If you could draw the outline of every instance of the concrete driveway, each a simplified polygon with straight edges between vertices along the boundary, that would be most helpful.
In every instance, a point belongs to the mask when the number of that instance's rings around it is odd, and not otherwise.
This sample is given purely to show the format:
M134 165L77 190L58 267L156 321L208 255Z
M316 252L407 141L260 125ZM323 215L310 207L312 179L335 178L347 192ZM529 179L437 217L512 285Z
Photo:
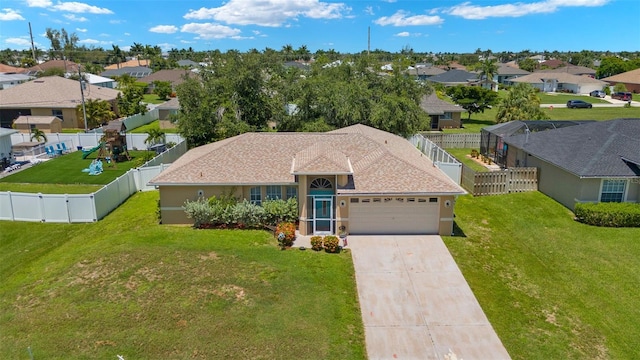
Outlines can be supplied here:
M369 359L438 359L442 360L509 359L509 355L497 336L445 245L439 236L348 236L348 247L352 249L359 298L365 331L366 348Z

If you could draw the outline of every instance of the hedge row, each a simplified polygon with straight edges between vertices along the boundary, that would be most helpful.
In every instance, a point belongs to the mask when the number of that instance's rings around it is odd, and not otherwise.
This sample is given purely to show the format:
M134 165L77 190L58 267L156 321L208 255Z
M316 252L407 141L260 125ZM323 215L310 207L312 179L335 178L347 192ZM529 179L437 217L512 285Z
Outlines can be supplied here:
M263 201L262 206L253 204L246 199L240 202L228 197L211 198L209 199L199 199L195 201L187 201L183 207L188 217L194 220L194 227L199 228L204 228L224 226L231 226L247 228L258 228L268 226L274 226L280 222L296 222L298 218L298 204L296 198L291 198L287 200L267 200Z
M582 203L576 204L574 212L577 221L590 225L606 227L640 227L640 205L635 203L612 203Z

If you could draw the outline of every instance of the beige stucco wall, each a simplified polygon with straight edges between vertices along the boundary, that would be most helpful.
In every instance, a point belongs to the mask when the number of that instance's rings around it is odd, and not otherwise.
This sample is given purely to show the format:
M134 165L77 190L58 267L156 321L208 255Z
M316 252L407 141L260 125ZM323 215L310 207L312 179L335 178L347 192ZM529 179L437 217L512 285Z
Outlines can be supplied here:
M440 196L439 199L439 214L440 218L439 225L439 235L446 236L451 236L453 232L454 214L455 200L455 196Z
M63 115L62 124L62 128L84 128L84 122L81 117L79 118L77 113L75 109L65 108L67 109L53 108L35 108L31 109L31 116L53 116L52 109L62 110L62 117ZM78 124L81 120L82 125Z
M452 119L450 120L444 120L440 118L438 121L439 127L440 128L460 128L461 126L461 113L459 112L452 112Z

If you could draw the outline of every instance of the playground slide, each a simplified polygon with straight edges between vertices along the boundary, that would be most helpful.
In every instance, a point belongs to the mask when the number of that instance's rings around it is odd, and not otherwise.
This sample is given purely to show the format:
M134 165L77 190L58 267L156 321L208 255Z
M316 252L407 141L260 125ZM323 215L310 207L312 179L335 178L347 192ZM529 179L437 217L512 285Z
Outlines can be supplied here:
M100 142L98 145L90 149L86 150L81 150L83 154L82 157L82 159L86 159L87 155L88 156L97 150L101 148L104 144L104 142Z

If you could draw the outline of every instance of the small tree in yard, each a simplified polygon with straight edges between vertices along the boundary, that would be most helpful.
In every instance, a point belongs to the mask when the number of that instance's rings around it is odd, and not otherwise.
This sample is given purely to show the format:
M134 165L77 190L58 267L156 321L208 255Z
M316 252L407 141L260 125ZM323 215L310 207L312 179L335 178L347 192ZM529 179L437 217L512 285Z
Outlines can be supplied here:
M531 85L524 83L519 83L510 89L507 96L502 101L498 107L496 117L496 123L503 123L518 120L546 120L550 118L540 107L540 100L535 90Z
M163 81L155 80L157 81L153 81L154 88L153 93L156 94L159 98L164 100L168 99L170 95L172 92L171 83L168 81Z
M473 113L480 113L498 103L498 94L494 91L477 86L469 86L459 85L457 86L446 88L447 95L458 105L465 109L468 113L468 120Z

